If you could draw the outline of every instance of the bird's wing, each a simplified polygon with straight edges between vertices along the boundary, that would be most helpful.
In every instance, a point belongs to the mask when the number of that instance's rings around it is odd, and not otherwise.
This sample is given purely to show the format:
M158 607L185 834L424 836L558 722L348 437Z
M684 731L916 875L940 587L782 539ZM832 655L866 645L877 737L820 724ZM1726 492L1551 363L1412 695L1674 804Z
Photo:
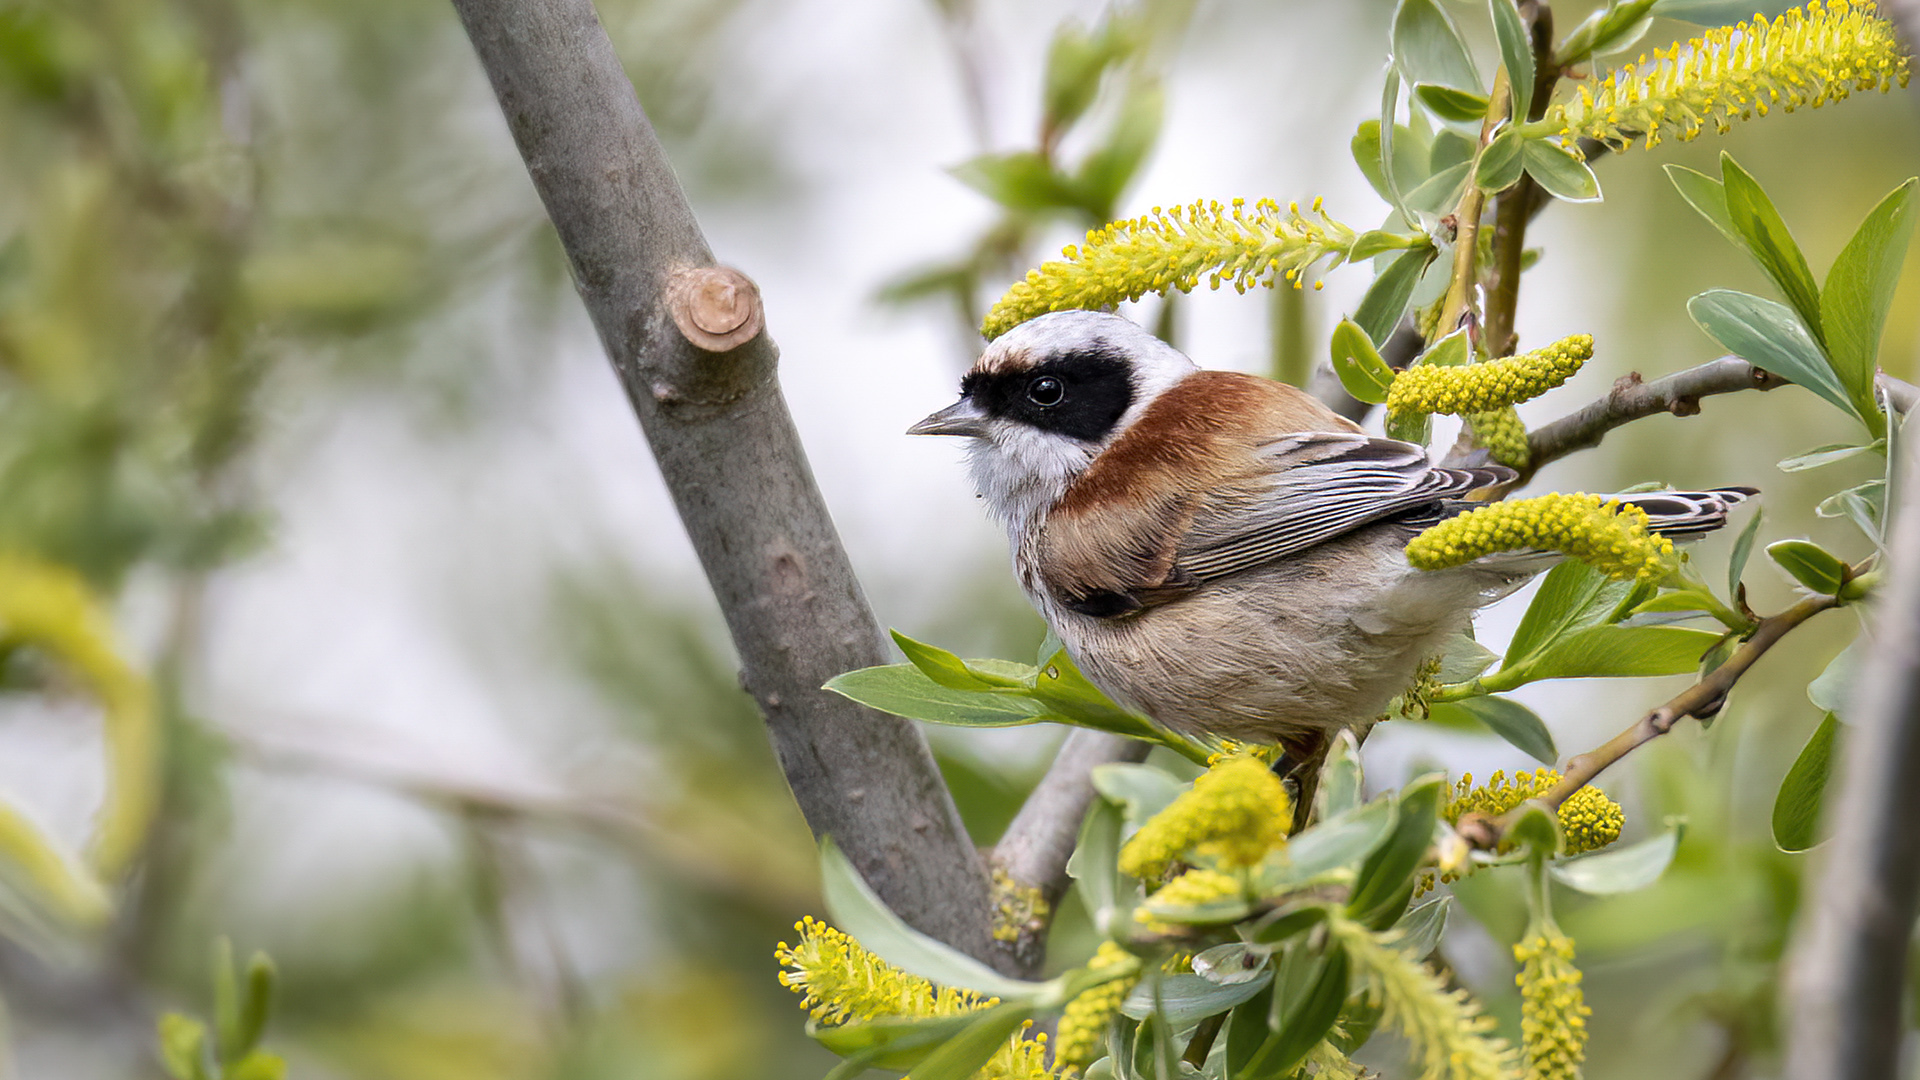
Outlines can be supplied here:
M1234 483L1217 488L1201 504L1174 551L1173 568L1199 582L1222 577L1292 555L1369 524L1465 495L1511 476L1504 468L1460 469L1433 466L1421 447L1402 442L1344 433L1301 433L1277 439L1261 447L1254 466Z

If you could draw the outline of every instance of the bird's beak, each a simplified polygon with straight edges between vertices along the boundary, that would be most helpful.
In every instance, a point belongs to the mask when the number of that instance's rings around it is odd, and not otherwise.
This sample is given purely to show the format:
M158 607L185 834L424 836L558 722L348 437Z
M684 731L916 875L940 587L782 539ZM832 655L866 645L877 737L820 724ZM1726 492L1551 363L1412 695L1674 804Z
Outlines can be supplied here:
M969 397L963 397L954 404L932 414L910 427L906 433L910 435L943 435L983 437L988 434L988 417Z

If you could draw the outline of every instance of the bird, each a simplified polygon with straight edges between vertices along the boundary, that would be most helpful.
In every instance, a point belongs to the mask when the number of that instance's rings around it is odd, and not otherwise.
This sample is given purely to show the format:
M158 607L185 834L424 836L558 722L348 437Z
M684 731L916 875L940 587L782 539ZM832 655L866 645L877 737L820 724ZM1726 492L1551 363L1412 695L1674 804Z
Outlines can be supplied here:
M1243 373L1202 369L1180 351L1118 314L1075 310L1039 315L996 338L961 379L959 400L912 425L907 434L965 437L974 487L1008 534L1015 579L1084 675L1117 703L1181 734L1288 747L1377 719L1451 636L1467 631L1472 612L1512 591L1562 557L1545 551L1492 556L1446 570L1416 571L1403 555L1406 543L1425 528L1476 505L1467 495L1517 478L1505 466L1436 466L1420 445L1374 436L1293 386ZM1716 529L1753 488L1620 495L1647 510L1653 529L1680 540Z

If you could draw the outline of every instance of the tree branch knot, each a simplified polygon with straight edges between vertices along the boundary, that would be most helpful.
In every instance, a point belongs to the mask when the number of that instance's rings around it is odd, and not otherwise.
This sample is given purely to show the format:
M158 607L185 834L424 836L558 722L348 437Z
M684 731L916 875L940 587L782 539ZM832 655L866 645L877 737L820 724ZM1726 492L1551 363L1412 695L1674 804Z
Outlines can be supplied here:
M764 310L757 285L743 273L728 267L685 267L671 274L666 284L665 300L669 314L678 330L690 343L707 352L727 353L757 337L764 328Z

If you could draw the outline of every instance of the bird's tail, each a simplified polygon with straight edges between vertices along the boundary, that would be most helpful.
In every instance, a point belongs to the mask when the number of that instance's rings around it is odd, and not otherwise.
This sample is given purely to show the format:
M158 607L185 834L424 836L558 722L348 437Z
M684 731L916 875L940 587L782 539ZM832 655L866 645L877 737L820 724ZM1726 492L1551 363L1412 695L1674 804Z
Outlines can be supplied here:
M1677 542L1697 539L1724 526L1731 508L1760 493L1757 489L1746 487L1726 487L1700 491L1661 491L1626 493L1601 497L1637 507L1648 514L1650 530Z

